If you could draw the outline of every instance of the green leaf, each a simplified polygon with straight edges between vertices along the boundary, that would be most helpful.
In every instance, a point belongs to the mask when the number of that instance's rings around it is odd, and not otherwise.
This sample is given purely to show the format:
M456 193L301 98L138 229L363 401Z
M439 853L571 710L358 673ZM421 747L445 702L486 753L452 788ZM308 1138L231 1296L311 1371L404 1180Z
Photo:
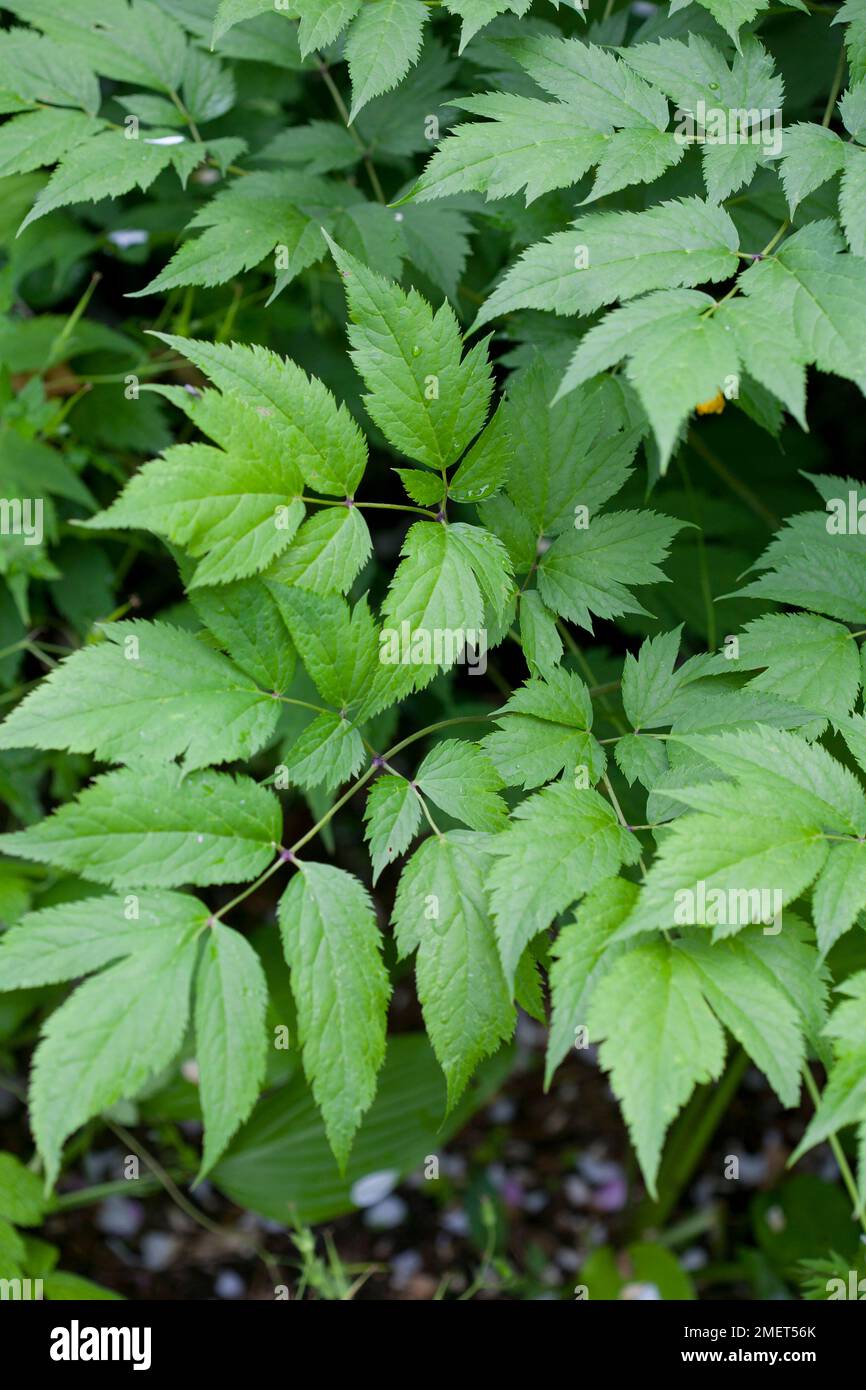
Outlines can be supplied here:
M470 190L483 191L488 201L508 197L525 188L527 204L550 190L575 184L602 158L607 146L607 135L585 123L587 116L564 104L548 102L516 94L488 92L485 96L456 98L453 104L490 120L459 124L449 133L429 161L410 196L421 203Z
M206 1175L220 1157L234 1133L251 1112L264 1079L266 1055L265 1014L268 993L265 976L255 951L239 933L216 922L207 936L196 975L194 1023L201 1101L205 1127L204 1150L196 1183Z
M188 770L252 755L266 742L276 726L278 710L270 695L257 689L249 678L224 657L187 632L164 624L137 620L106 624L101 629L106 641L79 649L57 666L0 726L0 748L35 747L94 753L105 760L135 763L155 760L168 761L181 754Z
M269 864L280 841L281 817L278 799L248 778L207 771L185 775L175 766L152 769L120 769L97 778L75 800L60 807L53 815L25 830L0 836L0 846L7 854L72 870L95 882L129 886L170 887L185 884L207 885L251 880Z
M552 673L558 666L563 653L563 643L556 626L555 618L545 606L537 592L531 589L521 594L519 610L521 644L531 675L550 680Z
M813 897L813 913L821 955L825 956L838 939L853 926L859 914L866 906L866 849L861 839L832 846L825 864L815 885Z
M349 332L352 359L370 392L364 399L368 412L392 445L410 458L441 470L453 463L484 424L493 384L484 340L461 358L461 337L454 311L445 303L435 313L415 290L408 293L374 273L328 239L334 259L344 280L351 321Z
M271 590L307 671L323 698L338 709L349 709L362 700L378 662L378 647L376 631L364 596L352 609L347 602L335 594L319 595L300 589L292 589L272 584Z
M590 733L593 715L589 693L583 682L573 673L560 668L552 668L545 679L532 678L512 694L504 706L493 716L500 728L483 739L484 749L507 784L534 788L564 772L576 774L581 764L587 767L590 781L596 782L604 772L604 752Z
M610 943L610 939L632 908L637 894L637 887L621 877L605 879L588 893L577 910L575 920L562 927L551 949L554 960L550 973L552 1016L546 1056L545 1089L549 1089L554 1072L576 1042L576 1028L586 1027L587 1011L595 987L623 951L623 946Z
M417 657L410 645L407 657L419 681L430 679L438 666L448 669L458 659L462 646L459 634L470 634L477 641L483 622L483 602L478 582L454 527L420 521L410 527L403 544L400 561L382 605L383 634L393 634L393 652L384 645L379 658L383 661L401 661L406 644L400 642L404 628L410 639L419 636ZM445 644L444 634L456 634L455 640ZM441 649L437 656L434 639L439 634Z
M697 1084L707 1083L720 1077L724 1061L725 1043L723 1031L704 1000L697 970L682 952L662 943L639 946L618 959L599 982L590 1002L588 1025L591 1039L603 1039L599 1055L621 1105L651 1198L657 1199L656 1181L665 1132Z
M276 597L276 586L295 586L322 595L347 592L370 557L372 546L369 530L358 508L354 506L327 506L307 519L300 527L290 547L262 573Z
M1 1152L0 1157L0 1218L20 1226L33 1226L41 1224L44 1208L41 1183L36 1173L32 1172L10 1153Z
M777 336L791 335L807 358L823 371L831 372L853 381L866 392L866 370L861 366L866 348L866 265L861 258L843 252L841 238L831 221L810 222L782 243L773 257L751 266L741 277L739 283L753 305L761 309L775 323Z
M295 671L295 652L275 599L267 585L257 576L212 588L198 588L190 596L193 607L219 645L234 663L259 685L275 694L286 693Z
M314 377L310 377L294 363L265 348L238 344L209 343L165 334L155 335L206 373L223 392L238 398L267 421L283 450L313 489L330 496L351 496L366 468L367 454L364 438L343 404L338 406L330 392Z
M29 103L40 102L67 108L76 107L91 114L98 112L101 99L99 84L91 66L78 60L75 54L61 42L25 28L12 28L0 33L0 90L14 95Z
M806 1059L800 1020L796 1009L777 984L772 969L750 950L748 943L741 938L714 944L691 937L678 945L696 968L705 998L722 1023L731 1031L755 1063L764 1073L784 1106L791 1108L798 1104L801 1071Z
M301 53L305 56L314 50L327 48L361 9L362 0L298 0L293 7L301 16L298 36Z
M55 163L70 147L86 140L101 128L100 122L84 114L60 108L48 108L14 117L0 126L0 176L5 177Z
M671 542L684 523L647 511L628 511L601 515L593 519L585 529L567 531L557 538L542 557L538 570L538 587L542 598L549 608L589 631L593 631L591 614L607 619L629 612L647 613L618 575L628 575L629 584L650 584L666 579L658 563L666 557Z
M19 232L49 212L73 203L96 202L107 197L115 198L135 188L146 191L162 170L172 163L174 146L154 143L158 137L126 139L120 131L105 131L74 147L64 156L22 223Z
M462 21L459 50L461 54L472 37L482 28L502 13L509 12L521 16L530 9L531 0L444 0L445 7L450 13L460 16Z
M822 126L810 123L799 123L785 130L780 169L780 173L790 210L794 212L801 201L842 169L845 158L845 146L837 134Z
M508 45L508 50L545 91L589 115L597 129L604 130L612 127L664 129L668 121L668 106L662 95L641 79L612 52L598 44L584 42L580 39L561 39L549 36L516 40Z
M210 390L197 399L180 392L175 398L202 431L222 446L222 450L203 444L185 444L166 449L164 457L147 464L133 477L115 503L83 524L98 529L142 527L163 535L202 559L189 583L190 588L243 578L264 568L290 544L304 516L302 477L292 461L284 457L284 440L260 412Z
M318 863L303 863L280 900L279 918L284 950L291 974L305 1072L323 1116L330 1144L341 1170L345 1168L354 1135L375 1094L377 1075L384 1059L386 1012L389 993L388 978L381 961L381 939L370 897L359 881L342 870Z
M621 827L610 804L592 789L576 790L563 782L545 788L516 806L509 829L491 841L491 851L498 858L488 879L499 947L507 981L512 982L522 950L535 935L546 928L558 914L603 879L615 876L623 863L633 864L641 851L635 837Z
M327 712L317 716L302 732L293 745L284 752L284 768L289 781L309 789L323 786L328 792L354 777L363 763L365 756L362 738L357 728L345 718L335 713Z
M0 937L0 964L3 990L24 989L82 977L112 962L131 955L158 942L168 943L206 923L209 910L197 899L182 894L156 891L142 895L90 897L29 913Z
M539 357L524 371L511 378L506 404L501 408L514 450L507 477L507 494L539 538L577 528L584 517L589 522L599 508L621 489L631 473L640 432L619 429L619 420L606 409L600 393L587 387L552 405L559 373Z
M402 959L417 949L416 972L418 993L428 1034L447 1081L449 1110L455 1105L478 1063L512 1035L516 1019L497 955L495 939L485 896L485 881L490 865L486 837L459 830L425 840L404 868L395 901L394 922L398 951Z
M373 870L373 884L377 881L385 867L399 857L408 847L418 830L422 816L421 805L417 792L405 778L391 773L378 778L368 795L364 813L366 824L365 835L368 840Z
M353 98L349 121L354 121L358 113L371 99L396 86L418 59L423 29L427 18L427 9L421 0L367 0L352 23L345 46L352 85Z
M853 708L860 686L860 664L857 649L848 630L839 624L811 614L768 614L749 623L738 637L736 655L716 657L713 668L718 672L761 671L748 682L751 689L774 693L795 704L834 719L845 718Z
M552 309L558 314L587 314L617 299L629 299L651 289L671 289L679 285L701 285L737 273L738 232L725 210L696 197L682 197L638 213L590 213L574 222L574 227L527 248L493 292L478 315L478 325L516 309Z
M663 470L667 465L684 421L697 405L718 395L728 378L738 379L739 360L734 345L712 313L717 302L706 294L692 290L672 290L653 293L611 312L583 338L560 385L560 396L627 357L626 376L635 388L655 432ZM664 370L658 367L663 358Z
M38 1149L46 1168L46 1185L51 1186L58 1176L64 1139L88 1120L123 1099L134 1097L147 1080L171 1061L183 1040L189 1011L189 992L198 948L190 930L169 941L161 940L80 986L47 1020L34 1058L30 1097L31 1121Z
M445 740L435 746L418 767L414 781L419 790L449 815L461 821L475 831L497 832L507 823L508 809L499 793L504 783L493 763L476 744L458 740Z

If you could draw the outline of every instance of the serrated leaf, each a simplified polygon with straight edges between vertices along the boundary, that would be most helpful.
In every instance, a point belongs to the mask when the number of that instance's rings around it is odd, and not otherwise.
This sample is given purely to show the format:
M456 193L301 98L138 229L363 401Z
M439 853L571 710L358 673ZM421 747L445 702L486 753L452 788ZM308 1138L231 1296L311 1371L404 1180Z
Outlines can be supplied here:
M518 308L546 308L562 315L590 313L603 305L663 287L690 286L728 278L737 271L738 234L725 209L696 197L671 200L642 212L598 212L579 218L568 232L560 232L529 248L509 271L478 314L478 324Z
M825 864L815 885L813 896L813 913L821 955L825 956L838 939L853 926L859 914L866 906L866 849L861 839L832 846Z
M603 1039L599 1055L621 1105L651 1198L657 1198L656 1181L665 1132L696 1086L719 1078L725 1058L724 1032L704 1000L696 970L680 951L660 943L636 947L617 960L596 988L589 1009L589 1031L591 1039Z
M368 795L364 813L366 824L365 835L369 842L374 885L386 866L400 856L408 847L418 830L421 820L421 804L417 793L406 779L394 774L385 774L377 779Z
M575 1042L576 1028L586 1025L589 1004L595 987L622 952L622 946L610 943L610 938L631 910L638 888L624 879L617 877L604 880L588 893L578 909L575 920L566 924L560 931L551 949L554 961L550 971L550 986L552 998L552 1016L546 1056L545 1089L549 1089L554 1072Z
M551 674L558 666L563 654L563 643L556 626L555 618L545 606L536 590L529 590L521 594L519 610L521 644L531 675L550 680Z
M46 1022L34 1059L30 1095L31 1122L49 1186L56 1180L60 1166L62 1145L66 1137L92 1117L124 1098L133 1098L147 1080L172 1060L183 1038L188 1018L190 986L198 948L190 931L176 939L158 942L83 984Z
M316 377L310 377L294 363L265 348L238 344L209 343L166 334L155 335L198 367L224 392L240 399L268 422L295 466L314 489L330 496L351 496L363 474L367 459L366 442L345 407L336 403L332 395Z
M458 740L446 740L437 744L424 759L416 771L414 782L421 792L448 814L476 831L495 832L501 830L507 822L508 808L499 793L504 783L493 763L476 744Z
M644 585L666 579L658 564L667 556L671 541L684 524L649 511L605 513L593 519L585 529L567 531L558 537L543 555L538 568L538 588L544 602L556 613L593 632L591 613L603 618L611 618L627 612L647 612L618 576L628 575L629 584Z
M698 405L720 393L728 378L737 378L739 363L733 344L713 315L716 301L709 296L691 289L655 292L611 312L584 336L560 385L560 397L627 356L626 376L633 384L651 422L659 446L662 469L666 468L683 422ZM664 356L664 372L658 366Z
M371 99L393 88L418 60L423 29L427 18L427 7L419 0L367 0L352 23L345 45L352 85L352 107L349 118L350 123Z
M484 341L476 345L461 359L461 336L455 315L447 303L434 312L415 290L408 293L374 273L328 239L331 250L344 281L351 320L349 331L353 360L370 393L364 399L368 412L392 445L411 458L440 470L452 464L483 425L493 384Z
M611 806L594 789L577 790L565 783L553 784L518 804L508 830L491 840L491 852L498 856L488 880L499 948L507 980L512 981L521 953L530 940L561 912L602 879L614 876L624 863L634 863L640 851L636 839L621 827Z
M251 880L268 865L281 838L281 817L278 799L248 778L207 771L184 775L179 768L170 765L152 770L122 769L98 777L78 797L35 826L0 837L3 851L17 857L62 866L98 883L151 887L171 887L183 884L207 885Z
M205 1128L203 1156L196 1182L200 1181L217 1161L235 1132L252 1110L264 1078L266 1054L265 1018L267 987L264 972L255 951L239 933L216 922L207 935L196 975L194 1021L200 1093Z
M722 1023L728 1028L767 1077L783 1105L789 1108L796 1106L800 1090L800 1074L805 1061L805 1050L798 1013L783 991L777 985L773 973L742 938L714 944L691 937L678 945L697 969L705 998Z
M278 712L273 700L228 660L185 631L163 623L149 623L138 620L103 625L104 642L79 649L57 666L0 726L0 748L32 747L69 749L74 752L91 752L108 761L170 760L182 754L186 768L194 769L253 755L274 731Z
M534 788L564 772L575 775L579 766L586 764L592 783L601 777L605 764L603 751L591 734L593 712L587 687L575 674L560 668L553 668L545 679L532 678L514 692L494 717L500 728L483 739L483 747L507 784Z
M370 897L356 877L328 865L305 862L280 899L279 923L297 1009L304 1068L323 1118L330 1143L339 1166L344 1169L359 1122L374 1098L377 1075L384 1059L386 1012L390 986L381 959L381 939Z
M90 897L29 913L0 937L0 986L3 990L24 989L81 977L160 941L169 942L205 923L209 910L195 898L173 892L149 892L143 895Z
M431 1043L447 1079L449 1110L456 1103L478 1063L511 1036L516 1018L499 962L485 892L485 880L490 864L486 837L458 830L427 839L404 867L397 893L393 916L397 945L401 959L417 949L416 972L418 993Z
M304 520L288 549L262 573L262 578L271 585L297 587L322 595L346 594L371 555L372 542L369 530L359 509L354 506L328 506Z

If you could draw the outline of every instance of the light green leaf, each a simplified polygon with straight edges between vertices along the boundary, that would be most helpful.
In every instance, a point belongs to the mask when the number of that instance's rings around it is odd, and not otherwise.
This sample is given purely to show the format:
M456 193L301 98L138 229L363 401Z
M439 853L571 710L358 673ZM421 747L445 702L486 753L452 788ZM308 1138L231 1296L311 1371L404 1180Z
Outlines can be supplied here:
M576 911L576 918L561 929L551 949L554 961L550 971L552 1014L546 1058L545 1089L549 1089L554 1072L576 1042L576 1028L586 1026L588 1007L595 987L623 950L622 946L610 943L610 938L631 910L637 895L637 887L624 879L617 877L604 880L588 893Z
M866 848L861 839L832 846L823 869L815 885L813 896L813 913L821 955L825 956L838 939L853 926L859 914L866 906Z
M587 314L604 305L663 287L690 286L725 279L736 273L739 238L726 210L694 196L672 200L641 212L602 211L579 218L568 232L560 232L530 247L509 271L478 314L478 324L518 308L552 309L559 315Z
M151 770L123 769L100 776L69 803L38 824L0 837L3 853L70 869L95 882L146 887L171 887L183 884L207 885L251 880L267 866L280 842L281 818L279 803L272 793L245 777L207 771L184 775L180 769L170 765Z
M345 46L352 85L353 102L349 118L350 123L371 99L395 87L418 60L423 29L427 18L427 7L419 0L367 0L352 23Z
M304 862L279 902L280 928L297 1010L304 1068L324 1120L329 1140L340 1168L344 1170L356 1129L374 1097L377 1075L384 1058L389 981L381 960L381 939L370 897L357 878L329 865Z
M123 1099L133 1099L146 1081L171 1061L182 1042L187 1024L191 978L198 950L190 930L168 942L161 940L80 986L47 1020L34 1059L30 1095L30 1115L37 1146L46 1168L46 1185L52 1185L59 1174L63 1141L86 1121Z
M435 745L417 769L414 780L416 786L440 808L475 831L497 832L505 826L508 816L508 808L499 793L504 783L493 763L476 744L458 740L445 740Z
M560 387L560 396L627 357L626 376L633 384L651 422L659 447L663 470L667 465L684 421L697 405L718 395L728 378L737 378L739 363L734 344L712 314L716 301L707 295L693 290L671 290L653 293L611 312L582 339Z
M397 775L387 774L378 778L369 792L364 813L366 824L365 835L369 842L374 885L386 866L400 856L408 847L417 832L421 819L421 804L417 793L406 779Z
M239 933L216 922L206 937L196 976L194 1022L201 1102L205 1128L203 1156L197 1182L213 1167L237 1129L251 1112L264 1079L266 1055L265 1015L268 985L256 952Z
M604 752L590 733L593 716L588 689L575 674L560 668L552 668L545 679L533 678L511 694L506 704L493 716L500 728L484 738L483 747L507 784L533 788L563 773L576 774L579 766L587 766L590 781L596 782L603 773L605 765Z
M772 969L750 950L748 943L741 938L714 944L692 937L677 944L696 968L705 998L722 1023L731 1031L755 1063L764 1073L784 1106L791 1108L797 1106L800 1090L800 1074L806 1058L801 1023L796 1009L777 984Z
M282 448L310 485L318 491L331 496L351 496L363 474L367 460L366 441L345 407L336 403L332 395L316 377L310 377L294 363L265 348L238 344L209 343L165 334L155 335L202 370L223 392L238 398L268 421Z
M446 302L435 313L416 291L405 292L397 285L383 279L329 240L332 252L345 284L351 322L349 333L353 360L370 393L363 398L371 416L393 446L411 458L440 470L454 462L484 423L493 384L484 340L475 345L461 361L462 340L456 317Z
M459 830L425 840L404 868L396 897L393 917L398 951L402 959L417 949L416 977L425 1023L435 1053L446 1076L449 1110L457 1102L476 1066L512 1035L516 1019L499 961L485 894L485 881L490 865L486 837Z
M524 947L562 911L602 880L616 875L622 864L633 864L641 851L636 839L619 825L613 808L594 789L576 790L566 783L553 784L518 804L510 828L490 841L491 851L498 858L488 879L498 942L507 980L511 982Z
M636 947L616 961L599 983L590 1002L588 1026L591 1039L603 1039L599 1055L621 1105L651 1198L657 1198L656 1181L665 1132L696 1086L719 1078L725 1057L724 1032L704 1000L697 971L682 952L660 943Z
M90 897L31 912L0 937L0 986L4 990L25 989L84 976L118 959L149 949L154 942L169 942L206 923L209 910L194 897L176 893L154 891L143 895Z
M278 709L270 695L257 689L249 677L193 635L164 623L126 621L102 625L105 641L79 649L53 669L0 726L0 748L35 747L94 753L104 760L125 762L168 761L182 754L188 770L252 755L265 743L275 727Z

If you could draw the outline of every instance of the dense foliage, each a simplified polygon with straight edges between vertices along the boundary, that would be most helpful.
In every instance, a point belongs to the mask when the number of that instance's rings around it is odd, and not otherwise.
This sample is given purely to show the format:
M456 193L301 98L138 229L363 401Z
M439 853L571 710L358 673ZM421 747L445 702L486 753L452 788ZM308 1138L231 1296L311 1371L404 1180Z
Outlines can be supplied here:
M412 969L428 1041L444 1076L439 1115L464 1116L478 1064L506 1053L521 1009L548 1026L547 1084L571 1049L598 1046L651 1199L665 1203L665 1135L698 1086L735 1088L747 1055L785 1107L814 1106L795 1159L829 1139L856 1207L866 1171L844 1155L850 1137L866 1156L866 646L866 487L854 478L866 377L866 5L722 0L580 7L537 0L221 0L5 0L0 46L0 246L0 413L0 788L9 816L0 844L0 1046L33 1049L28 1102L44 1196L11 1157L0 1171L0 1216L27 1227L99 1118L170 1114L184 1086L205 1128L195 1179L216 1173L263 1091L276 1092L302 1067L342 1179L381 1081L392 983ZM31 1245L0 1219L4 1272L32 1273ZM436 1122L397 1165L408 1169L436 1144Z

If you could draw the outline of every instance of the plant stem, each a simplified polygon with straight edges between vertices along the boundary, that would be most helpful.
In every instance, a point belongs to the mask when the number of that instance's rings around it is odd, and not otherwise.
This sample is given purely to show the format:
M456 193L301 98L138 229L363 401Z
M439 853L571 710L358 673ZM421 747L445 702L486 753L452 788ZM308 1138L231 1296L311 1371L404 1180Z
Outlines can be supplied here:
M852 1201L854 1214L866 1236L866 1217L862 1198L837 1134L833 1132L828 1140L844 1184ZM803 1067L803 1076L815 1109L819 1108L821 1096L807 1061Z

